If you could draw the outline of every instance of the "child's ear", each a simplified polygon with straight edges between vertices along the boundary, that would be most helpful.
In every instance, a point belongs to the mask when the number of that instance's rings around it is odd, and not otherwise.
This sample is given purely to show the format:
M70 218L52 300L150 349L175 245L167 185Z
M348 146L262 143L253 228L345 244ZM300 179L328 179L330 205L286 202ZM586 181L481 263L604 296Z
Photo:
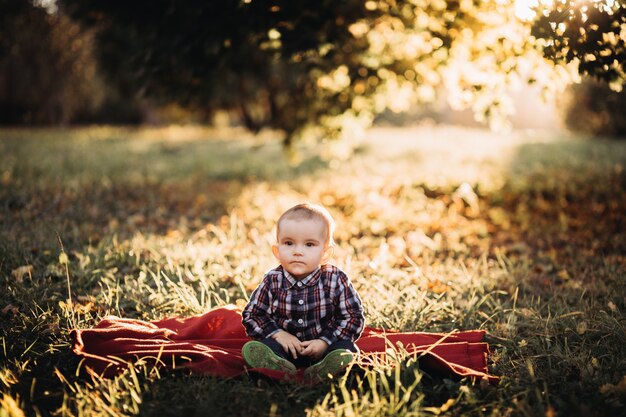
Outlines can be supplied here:
M332 257L334 253L334 247L332 246L327 246L322 257L321 263L324 264L328 262Z
M272 252L276 259L279 260L279 249L277 245L272 245Z

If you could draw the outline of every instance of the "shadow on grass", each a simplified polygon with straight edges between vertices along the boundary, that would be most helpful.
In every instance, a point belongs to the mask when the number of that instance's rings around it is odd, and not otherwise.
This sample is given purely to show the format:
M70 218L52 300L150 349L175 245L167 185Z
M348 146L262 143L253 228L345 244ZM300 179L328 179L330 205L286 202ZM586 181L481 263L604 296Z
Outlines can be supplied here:
M485 196L488 211L483 214L492 227L493 247L498 245L532 255L537 264L537 271L552 274L557 284L571 277L584 280L592 279L588 274L590 265L604 265L606 259L619 262L626 251L626 143L607 141L581 141L524 144L518 147L506 174L506 184L496 193ZM502 210L496 214L494 208Z
M504 332L517 342L508 349L509 365L501 364L496 371L505 375L516 385L526 390L524 394L536 404L544 404L532 412L587 416L620 415L624 414L624 405L611 390L623 377L626 370L623 358L626 354L626 334L624 324L626 301L624 269L626 262L626 142L596 141L564 141L523 144L517 148L506 176L505 186L496 193L483 196L488 209L480 215L490 224L494 258L506 264L515 286L515 304ZM527 400L521 413L531 410L531 401ZM535 388L543 385L541 393Z
M316 387L302 386L291 383L281 383L267 379L248 376L232 379L183 375L168 375L152 384L150 393L145 396L139 415L144 417L163 416L256 416L281 415L298 417L306 415L306 411L324 398L328 391L328 384L323 384Z
M360 409L358 404L349 404L355 400L354 394L359 398L368 397L369 407L364 407L362 411L384 414L397 407L396 412L403 410L413 401L418 401L421 407L440 407L452 397L458 396L464 382L451 380L440 376L432 376L422 370L413 361L408 365L404 362L397 365L402 369L398 375L400 379L395 379L393 370L389 370L373 379L366 377L366 370L356 367L341 381L326 381L313 385L279 382L265 377L253 375L230 379L185 375L170 374L152 383L149 392L143 397L139 415L146 417L159 416L270 416L281 415L297 417L319 413L323 403L329 401L326 405L343 407L348 414L351 409L358 415ZM396 389L404 394L402 398L395 398L389 403L376 401ZM406 391L406 386L415 386L414 390ZM492 391L482 388L485 393Z
M309 156L296 166L289 165L279 141L260 143L250 138L234 139L163 140L137 138L127 131L128 137L112 135L94 139L82 130L61 131L28 136L23 132L13 138L11 131L2 133L0 144L0 226L0 272L10 274L10 265L33 263L40 267L55 259L59 251L57 232L68 249L98 244L103 238L127 239L137 233L163 235L173 231L192 233L225 216L246 183L259 181L294 180L327 168L327 163L318 156Z

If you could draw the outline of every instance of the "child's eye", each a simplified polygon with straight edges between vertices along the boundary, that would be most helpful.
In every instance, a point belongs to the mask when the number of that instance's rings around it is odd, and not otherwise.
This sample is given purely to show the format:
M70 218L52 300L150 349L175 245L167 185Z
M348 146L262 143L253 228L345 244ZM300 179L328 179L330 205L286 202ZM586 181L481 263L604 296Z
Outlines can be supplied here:
M308 247L314 247L315 245L315 244L311 242L307 242L306 245Z
M285 241L284 244L288 246L289 246L293 245L293 242L289 241Z

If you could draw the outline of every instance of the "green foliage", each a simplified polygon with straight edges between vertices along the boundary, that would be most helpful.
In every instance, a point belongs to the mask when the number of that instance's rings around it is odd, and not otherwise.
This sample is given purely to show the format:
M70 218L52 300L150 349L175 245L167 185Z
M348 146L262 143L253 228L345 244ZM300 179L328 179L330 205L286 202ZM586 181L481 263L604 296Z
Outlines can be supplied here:
M163 0L130 2L86 0L58 0L58 11L53 13L30 1L1 0L0 32L0 123L28 123L108 120L130 122L140 120L139 101L143 98L152 105L189 110L196 120L207 121L217 110L227 110L255 133L265 127L282 130L287 144L300 137L348 137L358 135L382 111L402 112L414 106L435 102L443 93L454 110L471 107L477 119L497 128L507 126L506 117L514 112L510 90L533 82L540 85L545 95L559 93L572 78L572 70L604 80L618 91L624 83L625 17L623 0L582 2L563 0L540 4L535 22L521 21L515 14L515 1L415 0L286 1L228 0L217 2ZM98 72L92 55L98 55Z
M621 90L626 81L626 3L622 0L585 1L567 0L556 0L539 8L537 18L533 25L532 35L544 41L543 49L545 56L559 62L577 62L579 74L588 75L611 84L615 90Z
M96 29L101 64L110 79L126 90L135 91L162 103L176 102L188 107L209 112L224 108L238 114L249 129L256 131L266 126L285 131L285 143L308 133L330 137L354 134L370 123L375 115L387 109L402 111L413 105L433 102L444 86L456 108L472 106L481 119L498 122L511 111L504 87L512 82L531 79L545 86L553 86L553 77L541 62L528 34L529 27L514 16L512 1L430 1L422 0L336 1L326 0L286 1L227 0L218 2L169 0L121 2L62 0L59 8L84 25ZM543 70L542 77L532 75Z

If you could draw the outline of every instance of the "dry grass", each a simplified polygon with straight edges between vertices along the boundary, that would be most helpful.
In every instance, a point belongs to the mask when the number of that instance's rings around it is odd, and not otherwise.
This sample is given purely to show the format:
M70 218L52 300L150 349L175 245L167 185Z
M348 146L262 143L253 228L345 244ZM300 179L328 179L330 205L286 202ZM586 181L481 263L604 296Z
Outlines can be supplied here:
M270 133L254 138L240 131L181 128L134 130L106 128L70 130L8 130L0 132L0 383L2 416L33 415L330 415L613 416L626 412L625 274L626 258L626 142L580 141L547 134L518 134L503 137L479 130L427 127L410 129L373 129L348 161L326 160L311 152L296 168L288 164ZM90 327L107 313L146 319L198 313L229 303L241 304L274 262L270 250L274 220L286 208L304 199L326 203L338 222L335 263L348 272L364 300L369 325L404 330L487 329L494 342L490 368L503 379L497 388L432 377L408 360L387 368L350 372L348 376L313 388L244 378L227 380L154 370L140 364L113 380L82 376L80 362L70 354L68 333L72 326ZM70 275L74 309L67 304L66 264ZM56 232L61 237L70 262L62 265ZM31 273L11 273L30 264Z

